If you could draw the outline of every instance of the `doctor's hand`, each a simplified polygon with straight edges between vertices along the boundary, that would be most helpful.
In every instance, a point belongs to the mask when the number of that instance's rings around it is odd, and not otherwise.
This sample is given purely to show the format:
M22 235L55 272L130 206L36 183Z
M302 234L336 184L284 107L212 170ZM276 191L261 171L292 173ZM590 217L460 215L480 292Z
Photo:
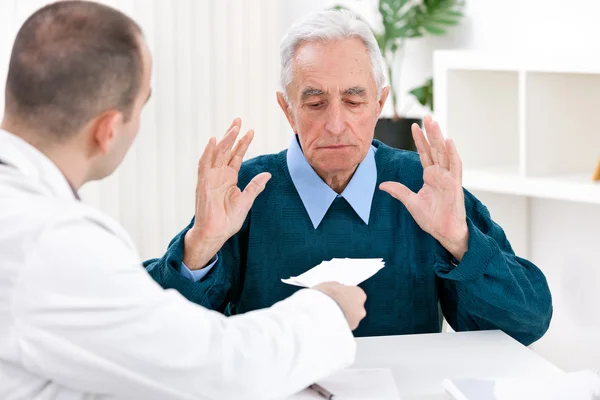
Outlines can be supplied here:
M237 186L239 171L245 154L253 138L254 132L250 130L234 145L241 128L241 120L236 118L221 141L217 143L215 137L211 138L198 163L198 175L196 191L196 200L195 221L193 227L186 233L184 241L184 256L183 261L187 267L193 270L205 267L226 241L232 236L239 231L255 199L264 189L266 184L271 177L270 173L262 173L254 177L242 192Z
M361 288L353 286L348 286L335 282L325 282L314 287L311 289L319 290L327 295L337 302L344 314L351 330L355 330L358 326L360 322L366 315L366 311L364 306L366 299L366 294Z
M424 123L429 143L421 129L417 124L413 124L412 129L413 136L423 168L423 176L424 184L417 194L413 192L401 183L395 182L385 182L380 185L380 189L387 192L398 200L402 202L420 227L432 236L459 261L460 261L468 249L468 230L462 183L462 163L452 139L444 139L438 123L433 121L430 117L426 117Z

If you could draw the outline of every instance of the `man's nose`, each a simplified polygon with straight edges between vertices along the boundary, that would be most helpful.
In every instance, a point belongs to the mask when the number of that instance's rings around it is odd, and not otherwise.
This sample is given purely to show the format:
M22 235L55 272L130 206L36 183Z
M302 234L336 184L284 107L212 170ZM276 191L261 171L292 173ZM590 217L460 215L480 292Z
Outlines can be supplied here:
M343 133L345 129L346 125L344 118L343 112L342 105L338 103L333 103L328 107L328 111L327 120L325 128L327 132L333 135L339 135Z

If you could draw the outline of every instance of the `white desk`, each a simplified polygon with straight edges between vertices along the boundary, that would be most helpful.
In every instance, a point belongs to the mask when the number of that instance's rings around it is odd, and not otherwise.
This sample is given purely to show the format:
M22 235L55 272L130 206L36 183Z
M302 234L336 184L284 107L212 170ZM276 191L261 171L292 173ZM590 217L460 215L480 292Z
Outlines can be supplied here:
M510 377L538 377L565 373L560 369L500 331L449 333L363 338L357 339L358 347L357 357L353 368L390 368L392 372L402 400L419 400L448 399L442 385L443 379L465 377L483 378Z

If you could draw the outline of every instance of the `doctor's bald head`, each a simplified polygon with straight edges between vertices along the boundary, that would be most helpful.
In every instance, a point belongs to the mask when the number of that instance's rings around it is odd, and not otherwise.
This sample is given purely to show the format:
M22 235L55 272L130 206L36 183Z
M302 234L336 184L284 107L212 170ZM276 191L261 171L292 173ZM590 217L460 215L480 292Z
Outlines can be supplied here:
M35 132L50 142L63 141L78 132L97 115L109 110L116 110L121 113L124 121L130 120L135 100L142 85L143 66L141 42L141 29L133 20L116 10L100 4L84 1L62 1L45 6L28 18L18 32L12 51L6 85L6 102L5 117L10 123Z

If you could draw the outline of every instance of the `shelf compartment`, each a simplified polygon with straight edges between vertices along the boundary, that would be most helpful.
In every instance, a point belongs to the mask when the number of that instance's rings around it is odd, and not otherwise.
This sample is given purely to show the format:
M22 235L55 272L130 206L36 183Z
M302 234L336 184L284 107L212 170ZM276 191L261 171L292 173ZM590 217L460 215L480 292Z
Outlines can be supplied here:
M515 71L494 71L448 70L446 75L447 85L445 104L447 108L445 114L447 118L445 122L446 135L453 138L463 161L464 168L485 168L509 165L518 168L520 159L519 132L519 73Z

